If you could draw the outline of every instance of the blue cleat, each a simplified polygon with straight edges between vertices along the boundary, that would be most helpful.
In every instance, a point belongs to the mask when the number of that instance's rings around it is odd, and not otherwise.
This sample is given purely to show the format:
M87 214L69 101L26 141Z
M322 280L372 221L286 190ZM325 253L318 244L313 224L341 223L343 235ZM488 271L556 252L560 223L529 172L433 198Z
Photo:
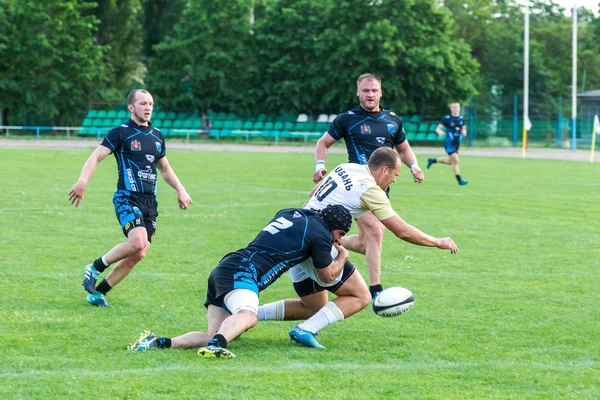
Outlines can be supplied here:
M90 264L85 267L84 272L84 277L82 285L83 285L85 289L88 293L93 294L95 290L95 285L100 273L93 265L94 264Z
M101 307L110 308L114 308L108 304L103 294L99 292L95 292L87 295L87 303L94 306Z
M430 158L428 158L428 160L426 168L429 169L430 169L431 165L434 163L434 159Z
M466 185L468 184L468 180L464 180L462 179L458 182L460 184L458 185L464 186L462 185Z
M372 302L374 302L376 298L381 292L382 291L377 291L379 292L374 292L376 293L372 294Z
M150 331L146 330L140 334L140 336L138 340L127 347L127 350L132 351L139 351L152 349L157 348L157 337Z
M199 348L197 352L197 356L201 357L212 358L228 358L226 359L236 358L235 354L225 348L220 347L215 345L207 345L207 346Z
M296 325L291 329L289 333L290 339L298 343L308 347L324 349L326 347L319 343L316 339L317 333L313 333L307 330L300 328Z

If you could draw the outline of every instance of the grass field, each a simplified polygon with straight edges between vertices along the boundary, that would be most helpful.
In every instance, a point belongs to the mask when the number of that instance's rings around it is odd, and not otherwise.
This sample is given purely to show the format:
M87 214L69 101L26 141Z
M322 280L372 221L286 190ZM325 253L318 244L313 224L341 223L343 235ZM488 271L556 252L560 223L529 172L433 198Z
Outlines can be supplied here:
M311 187L312 154L299 154L169 151L169 160L195 202L185 213L177 208L175 191L160 181L158 230L146 259L106 297L115 309L99 309L87 306L81 282L83 267L123 239L111 203L116 181L116 168L113 158L104 160L89 184L85 199L78 210L68 204L67 195L90 151L0 150L2 193L0 197L0 398L5 399L221 399L566 399L596 399L600 397L600 212L600 165L560 161L462 157L462 175L471 181L467 187L458 187L448 166L434 165L421 185L414 184L405 168L390 193L395 208L405 220L436 236L451 236L460 247L460 254L409 245L386 233L383 258L383 285L408 287L416 294L415 306L405 316L381 319L368 309L321 332L319 339L327 350L306 349L290 342L287 333L293 322L264 322L228 346L238 357L233 360L200 360L193 350L169 350L132 353L124 350L146 328L166 337L206 328L204 302L207 275L225 253L245 246L279 209L303 204ZM294 296L288 275L261 294L261 303ZM364 256L351 253L351 259L366 277ZM331 155L328 165L345 161L341 155Z

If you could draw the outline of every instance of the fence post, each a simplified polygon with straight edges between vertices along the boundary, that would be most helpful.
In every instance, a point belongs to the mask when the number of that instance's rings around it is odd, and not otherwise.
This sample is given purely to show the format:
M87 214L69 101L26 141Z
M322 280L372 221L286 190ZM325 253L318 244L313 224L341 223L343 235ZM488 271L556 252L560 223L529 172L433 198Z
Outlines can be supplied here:
M557 147L561 149L562 135L562 96L558 96L558 111L557 128L558 132L557 133Z
M472 146L473 138L474 115L473 96L470 96L469 101L469 127L468 132L469 130L469 147Z
M515 94L514 96L513 105L513 146L517 146L517 141L518 121L518 98Z
M38 127L40 126L36 127L36 139L39 139L40 137L40 127Z

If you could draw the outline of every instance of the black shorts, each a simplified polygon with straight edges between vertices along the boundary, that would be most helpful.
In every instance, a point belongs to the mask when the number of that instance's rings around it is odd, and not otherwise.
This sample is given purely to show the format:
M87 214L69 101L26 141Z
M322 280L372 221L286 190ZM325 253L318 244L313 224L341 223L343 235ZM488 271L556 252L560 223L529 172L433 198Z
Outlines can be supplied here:
M303 297L319 292L326 290L335 293L347 280L355 271L356 269L354 265L350 262L348 260L344 266L342 277L340 282L335 285L327 287L324 287L320 285L312 279L308 278L300 282L294 282L294 288L296 292L299 297Z
M223 258L210 274L208 280L207 296L204 304L207 308L209 304L224 308L223 300L226 294L236 289L248 289L258 294L259 290L258 285L258 275L253 264L244 257L235 253L230 253Z
M123 230L123 234L127 237L132 229L141 226L145 227L148 234L148 241L152 243L152 238L156 229L156 217L158 217L158 203L156 200L156 196L152 195L131 192L123 190L117 190L113 197L113 203L115 207L115 213Z

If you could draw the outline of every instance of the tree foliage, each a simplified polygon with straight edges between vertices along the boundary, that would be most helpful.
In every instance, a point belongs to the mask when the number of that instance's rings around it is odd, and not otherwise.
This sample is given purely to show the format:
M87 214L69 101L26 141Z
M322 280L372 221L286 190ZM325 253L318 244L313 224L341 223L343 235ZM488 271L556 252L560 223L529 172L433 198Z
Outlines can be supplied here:
M48 0L41 2L34 0L20 0L16 1L0 0L0 9L3 14L0 23L0 109L4 110L5 122L17 124L40 123L67 124L79 115L86 107L88 101L102 99L109 69L103 61L105 48L95 44L93 36L97 23L96 17L84 15L89 6L78 1L56 0Z

